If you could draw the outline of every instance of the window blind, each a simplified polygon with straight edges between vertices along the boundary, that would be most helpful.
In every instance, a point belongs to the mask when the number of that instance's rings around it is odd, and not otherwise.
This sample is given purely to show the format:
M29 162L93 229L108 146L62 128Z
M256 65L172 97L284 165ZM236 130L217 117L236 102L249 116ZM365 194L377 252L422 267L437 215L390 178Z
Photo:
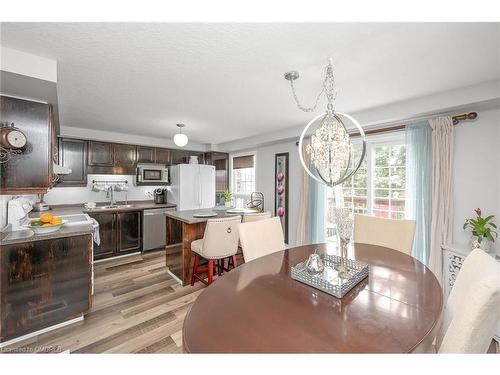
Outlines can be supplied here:
M233 169L253 168L254 166L254 155L248 155L246 156L233 157Z

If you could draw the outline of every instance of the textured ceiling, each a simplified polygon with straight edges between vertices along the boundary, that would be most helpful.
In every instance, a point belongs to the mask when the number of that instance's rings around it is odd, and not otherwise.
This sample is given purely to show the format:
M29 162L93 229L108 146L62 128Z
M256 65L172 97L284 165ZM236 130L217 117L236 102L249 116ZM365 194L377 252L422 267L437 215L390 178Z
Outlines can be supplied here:
M500 78L499 43L500 24L164 24L112 23L2 23L1 41L4 46L58 60L58 94L61 125L106 130L157 137L173 136L177 121L187 124L186 131L192 140L201 143L219 143L299 125L311 116L296 109L283 72L297 68L302 75L297 84L299 97L309 106L320 88L324 66L329 56L333 57L338 92L336 108L342 111L355 111Z

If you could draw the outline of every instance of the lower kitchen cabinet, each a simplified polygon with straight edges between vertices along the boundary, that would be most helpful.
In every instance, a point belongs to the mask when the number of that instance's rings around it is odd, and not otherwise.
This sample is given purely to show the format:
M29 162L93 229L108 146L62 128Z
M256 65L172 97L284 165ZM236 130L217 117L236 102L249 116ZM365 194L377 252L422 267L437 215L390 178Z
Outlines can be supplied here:
M142 247L141 216L141 211L128 211L124 212L110 212L88 213L92 217L99 223L100 243L99 245L94 244L94 260L102 259L124 254L141 251Z
M141 250L141 211L135 211L133 212L125 212L117 213L117 224L118 222L117 233L118 245L117 250L119 254L137 251Z
M88 215L92 217L99 223L100 244L98 245L94 243L94 260L110 257L115 254L116 246L116 214L111 212L105 212L101 213L93 213Z
M91 308L91 258L92 235L87 234L69 237L3 245L0 254L0 343L79 317Z

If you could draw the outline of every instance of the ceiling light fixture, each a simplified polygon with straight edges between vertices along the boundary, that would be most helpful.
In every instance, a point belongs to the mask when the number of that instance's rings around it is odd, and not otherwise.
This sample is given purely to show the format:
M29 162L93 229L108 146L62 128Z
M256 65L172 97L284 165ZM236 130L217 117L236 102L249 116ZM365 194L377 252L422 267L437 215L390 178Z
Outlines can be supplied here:
M173 139L175 144L179 147L183 147L187 145L188 141L188 139L187 135L182 133L182 128L186 126L185 125L180 123L175 125L179 128L179 133L175 135Z
M305 112L311 112L315 110L322 95L325 94L328 104L325 112L313 118L305 127L300 137L299 144L299 155L302 166L310 176L319 182L331 187L341 184L356 173L363 161L366 151L366 143L365 134L362 128L354 118L347 114L335 111L333 103L336 98L332 61L330 58L325 70L325 76L322 89L316 98L315 103L312 107L303 107L299 102L293 82L299 78L299 71L286 72L284 76L286 80L290 81L293 96L298 108ZM353 145L346 127L345 122L351 122L360 133L362 142L362 151L358 160L353 160ZM312 131L310 143L305 147L305 151L310 158L312 165L307 165L304 160L303 149L304 139L308 132ZM319 119L321 120L314 131L312 128Z

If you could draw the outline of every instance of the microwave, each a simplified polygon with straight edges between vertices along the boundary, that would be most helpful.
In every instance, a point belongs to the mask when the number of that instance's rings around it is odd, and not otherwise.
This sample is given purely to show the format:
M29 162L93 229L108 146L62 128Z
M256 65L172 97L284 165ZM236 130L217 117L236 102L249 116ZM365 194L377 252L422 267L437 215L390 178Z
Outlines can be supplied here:
M137 182L143 184L149 183L158 184L168 184L169 180L168 168L164 165L158 164L137 164Z

